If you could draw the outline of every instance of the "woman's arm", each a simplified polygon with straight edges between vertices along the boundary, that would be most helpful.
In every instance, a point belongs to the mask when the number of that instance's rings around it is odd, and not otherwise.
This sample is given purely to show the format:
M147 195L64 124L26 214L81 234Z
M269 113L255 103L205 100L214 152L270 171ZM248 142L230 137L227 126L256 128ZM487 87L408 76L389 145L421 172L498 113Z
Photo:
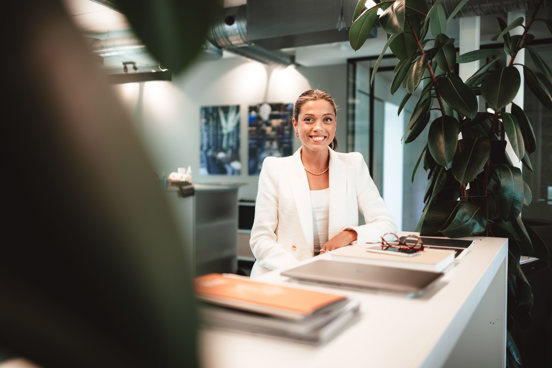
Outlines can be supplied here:
M357 240L357 234L355 230L351 229L345 229L327 241L321 248L321 253L339 248L349 244L356 240Z
M258 192L255 207L255 217L251 232L250 245L253 254L257 262L263 267L270 270L292 266L298 263L295 257L278 244L276 230L279 224L278 217L279 200L278 193L278 188L279 176L282 175L282 170L279 170L277 159L272 157L267 157L264 161L259 177Z

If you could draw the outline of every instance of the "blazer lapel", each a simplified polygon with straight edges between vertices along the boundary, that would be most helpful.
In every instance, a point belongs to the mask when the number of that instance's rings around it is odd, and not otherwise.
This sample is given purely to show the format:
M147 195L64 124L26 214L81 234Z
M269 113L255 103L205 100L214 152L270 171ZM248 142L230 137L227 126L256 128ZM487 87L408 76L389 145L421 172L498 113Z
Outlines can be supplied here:
M329 178L329 187L330 191L329 208L329 225L328 234L330 239L343 229L343 220L345 217L346 203L346 185L347 179L344 164L333 150L330 149Z
M313 245L313 234L312 211L308 181L307 177L302 165L300 153L301 149L298 149L293 156L293 165L292 172L288 173L282 173L282 175L291 175L292 179L291 181L293 194L302 231L307 244Z

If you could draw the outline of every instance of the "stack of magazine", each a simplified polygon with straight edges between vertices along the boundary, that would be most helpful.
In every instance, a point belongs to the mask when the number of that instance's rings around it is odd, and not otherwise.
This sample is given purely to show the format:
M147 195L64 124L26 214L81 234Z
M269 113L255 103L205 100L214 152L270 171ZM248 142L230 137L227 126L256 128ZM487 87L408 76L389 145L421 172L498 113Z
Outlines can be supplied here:
M359 316L359 302L342 295L287 285L267 283L232 274L213 273L196 277L194 281L195 292L200 302L200 313L204 324L209 327L236 330L257 334L265 334L317 344L325 343L349 326Z

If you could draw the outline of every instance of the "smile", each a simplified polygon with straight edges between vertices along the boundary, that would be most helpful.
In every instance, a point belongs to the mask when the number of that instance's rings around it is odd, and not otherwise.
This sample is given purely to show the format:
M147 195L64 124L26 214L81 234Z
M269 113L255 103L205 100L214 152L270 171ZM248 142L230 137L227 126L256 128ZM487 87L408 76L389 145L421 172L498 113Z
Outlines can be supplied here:
M312 138L312 140L316 142L320 142L326 139L326 136L314 135L310 137Z

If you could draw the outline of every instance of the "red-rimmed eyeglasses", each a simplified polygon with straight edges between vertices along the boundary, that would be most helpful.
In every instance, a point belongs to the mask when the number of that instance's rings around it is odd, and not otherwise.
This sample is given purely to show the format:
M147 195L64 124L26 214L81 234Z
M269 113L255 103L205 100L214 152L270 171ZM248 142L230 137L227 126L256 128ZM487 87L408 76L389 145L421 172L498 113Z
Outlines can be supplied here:
M381 238L381 246L383 250L387 250L389 248L394 248L400 250L407 250L420 251L424 249L423 243L421 238L417 235L411 234L404 236L399 237L399 236L393 233L385 233Z

